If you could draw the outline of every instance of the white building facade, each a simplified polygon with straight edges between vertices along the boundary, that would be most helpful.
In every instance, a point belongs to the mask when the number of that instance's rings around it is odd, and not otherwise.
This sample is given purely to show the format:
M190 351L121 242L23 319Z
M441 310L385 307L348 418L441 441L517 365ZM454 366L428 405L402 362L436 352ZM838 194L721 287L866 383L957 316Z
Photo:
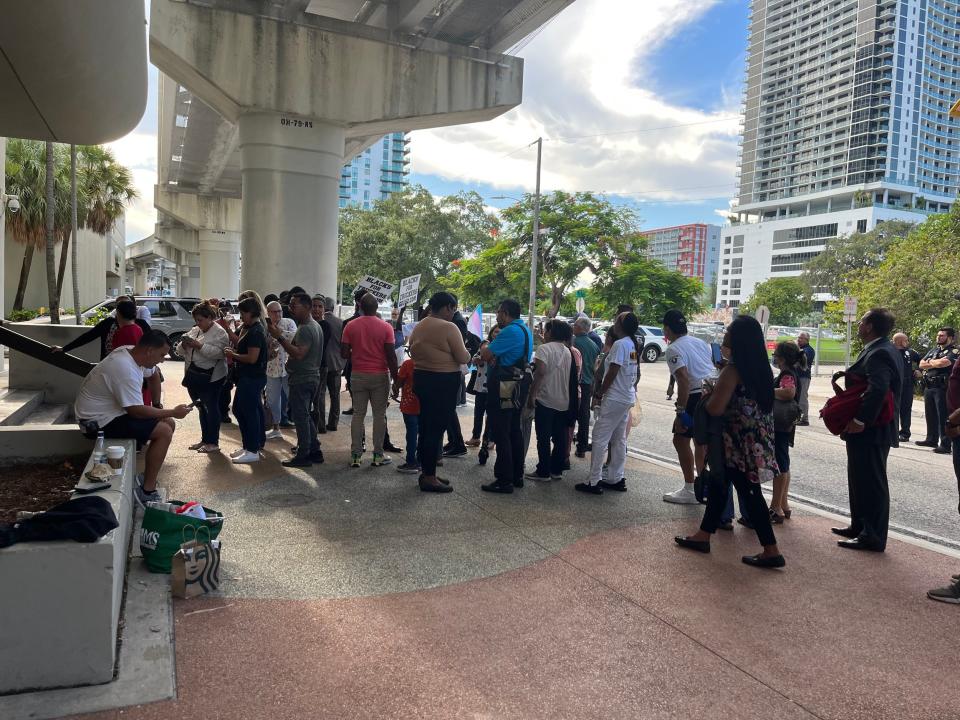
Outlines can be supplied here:
M895 219L921 223L929 213L949 210L960 188L960 123L948 117L949 108L960 92L960 0L754 0L751 10L737 206L732 209L734 221L722 231L717 302L734 307L750 297L756 284L772 277L799 275L805 262L819 254L833 238L874 229L879 222Z

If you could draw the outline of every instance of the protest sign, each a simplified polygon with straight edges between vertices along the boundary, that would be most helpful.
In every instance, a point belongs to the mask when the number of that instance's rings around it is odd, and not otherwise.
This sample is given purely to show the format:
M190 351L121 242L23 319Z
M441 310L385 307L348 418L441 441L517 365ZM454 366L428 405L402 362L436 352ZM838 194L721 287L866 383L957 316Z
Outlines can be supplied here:
M399 287L398 305L402 307L416 303L419 291L420 273L401 279Z
M375 296L380 303L384 303L390 299L394 288L393 284L370 275L366 275L359 282L354 290L354 297L358 291L363 290Z

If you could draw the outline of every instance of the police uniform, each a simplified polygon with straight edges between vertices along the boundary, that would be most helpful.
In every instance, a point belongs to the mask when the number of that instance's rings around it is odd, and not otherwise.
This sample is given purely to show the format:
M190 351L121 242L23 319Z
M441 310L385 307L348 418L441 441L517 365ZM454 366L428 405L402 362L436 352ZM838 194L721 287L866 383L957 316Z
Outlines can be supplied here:
M914 371L922 356L910 347L898 351L903 359L903 378L901 388L901 393L899 427L899 437L901 441L908 441L911 433L912 406L914 399Z
M936 360L945 358L949 359L950 364L946 367L923 370L924 403L927 431L926 440L919 444L941 448L949 452L950 448L950 442L944 432L948 415L946 398L947 394L947 382L953 365L960 356L960 350L953 343L943 347L935 346L924 356L924 360Z

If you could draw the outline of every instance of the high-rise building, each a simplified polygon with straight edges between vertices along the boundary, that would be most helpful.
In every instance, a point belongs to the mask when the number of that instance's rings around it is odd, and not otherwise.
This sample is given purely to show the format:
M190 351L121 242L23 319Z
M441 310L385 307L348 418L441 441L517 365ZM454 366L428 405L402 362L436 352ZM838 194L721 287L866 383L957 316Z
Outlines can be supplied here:
M391 193L404 189L408 184L409 149L410 139L405 133L399 132L387 135L359 154L343 167L341 174L339 200L339 207L355 206L369 209L374 201L387 199Z
M705 286L710 286L716 275L720 243L720 226L698 223L678 226L646 230L639 233L648 239L647 256L661 261L670 269L680 271L684 276L701 280Z
M730 226L723 227L718 301L734 307L749 297L755 285L771 277L798 275L807 261L821 252L830 238L870 230L887 219L922 222L926 213L947 211L956 198L960 181L960 125L947 114L958 93L960 73L960 0L753 0L751 7L739 170L739 195Z

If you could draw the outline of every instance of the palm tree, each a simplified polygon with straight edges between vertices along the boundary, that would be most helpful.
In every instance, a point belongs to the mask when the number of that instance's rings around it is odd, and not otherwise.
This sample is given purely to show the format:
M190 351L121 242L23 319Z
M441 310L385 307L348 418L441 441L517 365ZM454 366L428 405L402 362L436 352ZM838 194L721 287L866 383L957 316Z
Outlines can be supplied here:
M17 214L6 212L6 227L11 237L25 247L18 287L12 310L21 310L35 250L46 245L46 151L44 142L16 139L9 139L5 164L7 192L19 196L21 209ZM130 171L118 163L111 152L101 146L78 146L77 203L78 227L85 227L100 235L104 235L112 230L128 202L137 196ZM62 288L71 228L70 167L69 152L67 146L55 145L53 155L55 167L54 180L54 243L63 242L59 271L55 278L55 296L58 304Z
M112 231L118 219L123 215L125 206L137 196L130 171L118 163L110 150L102 146L79 146L77 150L78 218L78 227L84 227L102 236ZM66 244L61 251L59 270L57 281L57 297L61 294L66 266L67 250L71 239L68 235L64 240ZM73 276L77 277L76 268L73 268ZM78 292L74 282L74 296ZM79 300L75 298L75 305L79 305Z
M25 246L18 287L12 310L21 310L35 250L46 245L46 215L47 203L46 180L47 150L44 142L10 138L8 142L5 169L8 192L19 196L21 208L17 214L7 212L5 220L7 230L15 241ZM54 241L63 239L64 233L69 231L69 218L66 212L69 204L65 195L65 179L54 176ZM52 158L56 166L63 166L57 160L57 151L55 147Z
M56 169L54 143L47 140L45 147L45 249L46 271L50 315L52 323L59 324L59 296L57 292L55 268L55 213L56 209L55 178Z

